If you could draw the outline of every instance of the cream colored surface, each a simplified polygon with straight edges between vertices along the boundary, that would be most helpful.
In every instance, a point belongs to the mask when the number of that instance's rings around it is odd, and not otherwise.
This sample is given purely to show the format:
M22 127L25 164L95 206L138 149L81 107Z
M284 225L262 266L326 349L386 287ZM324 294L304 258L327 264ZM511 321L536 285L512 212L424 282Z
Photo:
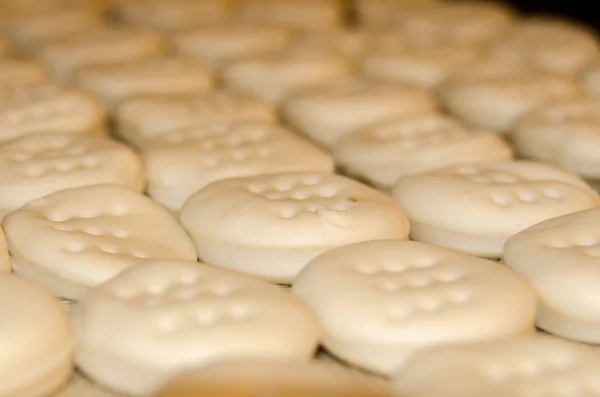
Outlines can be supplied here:
M191 261L148 261L131 268L112 280L89 292L71 314L78 348L75 359L82 371L99 383L127 394L145 396L155 391L181 370L222 360L248 358L307 361L314 355L320 336L316 319L300 299L278 287L258 279Z
M174 212L179 211L187 199L201 189L213 182L224 179L285 172L334 172L334 162L331 156L298 137L290 131L275 125L259 123L230 123L175 131L152 141L142 153L149 180L148 195Z
M600 357L596 351L588 347L549 337L536 336L527 338L512 338L463 346L448 346L434 347L416 354L395 376L394 385L398 395L406 397L479 397L483 395L493 397L516 396L569 395L594 396L600 394L600 387L596 375L600 368Z
M0 359L0 397L44 397L54 392L67 382L73 370L74 342L67 315L63 312L57 300L39 286L14 275L0 272L0 320L2 324L0 328L0 337L4 342Z
M231 23L202 27L184 31L174 36L172 40L175 51L178 55L199 61L211 69L219 72L231 63L238 60L281 50L291 42L292 36L290 31L281 27L247 24Z
M598 304L592 297L600 282L600 275L597 270L600 259L600 251L598 243L600 236L596 226L600 220L600 210L592 209L552 219L538 224L510 238L504 247L503 262L525 276L538 293L540 305L537 318L538 327L562 337L595 344L600 343L600 318L598 314Z
M600 179L600 99L594 99L585 97L548 105L527 115L516 125L511 137L513 143L522 156L555 165L590 179Z
M212 184L192 196L185 204L179 215L180 221L194 241L200 258L205 262L255 275L280 284L290 284L297 274L311 259L329 249L360 241L389 238L407 238L409 231L408 221L401 207L386 195L350 179L336 175L323 173L285 173L279 174L223 180Z
M514 73L482 73L469 77L465 75L460 78L448 80L440 89L439 98L442 104L448 112L474 125L495 130L499 133L505 133L510 130L519 119L536 108L554 101L565 100L580 97L583 93L583 89L575 80L568 77L524 69Z
M217 91L208 93L194 95L155 97L138 97L124 101L118 108L116 113L117 127L117 134L130 143L138 147L144 147L153 139L167 135L173 131L192 127L196 127L233 122L244 122L275 123L277 116L273 108L262 101L251 96L224 91Z
M132 149L107 137L94 135L43 133L18 138L0 146L0 192L0 218L30 201L64 189L96 184L109 183L125 186L138 191L144 191L146 181L142 160Z
M26 85L42 83L48 81L48 77L47 73L41 64L33 61L20 60L16 59L2 59L0 62L0 87L13 87L22 85Z
M255 95L270 103L279 104L289 95L297 90L328 85L334 81L346 79L354 74L354 66L351 60L337 53L318 48L292 47L280 52L239 61L231 64L223 73L223 80L226 87L244 93Z
M411 86L383 83L375 83L363 80L353 79L333 84L327 87L308 89L290 97L283 104L281 113L286 122L313 141L324 147L330 148L338 141L354 131L364 128L377 122L398 117L434 112L436 108L435 102L425 91Z
M83 376L76 374L71 379L68 384L55 395L51 397L122 397L118 395L106 390L91 382Z
M511 160L513 156L510 146L500 137L488 131L470 128L462 125L456 121L440 114L427 114L416 116L399 118L378 123L350 134L337 142L333 147L332 154L336 160L346 171L364 178L382 188L389 189L403 176L421 173L461 164L472 164Z
M81 88L92 93L102 100L106 108L113 111L120 102L128 97L144 95L179 95L203 93L212 90L215 84L211 75L205 68L193 62L173 57L163 57L165 58L145 59L116 64L88 66L79 70L74 79L75 84Z
M63 190L33 201L5 217L2 223L7 239L13 262L13 269L19 274L43 284L57 296L77 300L81 299L89 289L105 282L143 259L175 259L196 260L197 256L191 241L169 212L142 194L121 186L104 184Z
M0 272L11 272L11 264L7 245L5 235L1 227L0 228Z
M389 375L422 348L449 343L465 343L533 333L536 304L536 296L525 280L509 269L493 262L469 256L452 250L410 241L390 240L378 240L349 245L329 251L311 261L298 275L292 286L292 292L302 298L317 315L323 331L323 345L329 352L350 363L377 373Z
M275 2L268 0L241 0L237 13L237 19L247 22L255 22L296 29L302 31L328 31L335 30L343 26L344 18L344 12L343 3L338 0L279 0Z
M600 206L598 194L577 176L550 165L532 162L516 161L457 166L427 173L403 177L394 188L394 197L404 207L411 222L411 238L417 241L448 247L479 256L494 258L500 257L504 243L511 236L537 223L559 216Z
M69 82L73 79L75 73L84 66L110 64L158 57L163 55L165 51L165 44L160 36L149 32L128 27L114 26L107 25L96 29L91 29L84 32L57 40L43 47L39 54L40 58L58 81Z
M292 397L315 396L338 397L391 397L386 392L352 376L341 368L320 362L306 363L283 363L279 361L265 360L237 360L221 362L189 371L175 378L157 393L155 397L181 397L204 396L251 397L262 395L267 395L275 397Z
M228 17L228 11L226 6L222 0L203 0L199 1L179 0L146 0L142 1L134 0L116 0L115 10L120 19L130 25L159 30L164 31L175 31L181 29L207 24L213 24Z
M76 89L51 83L43 83L29 85L0 88L0 143L24 136L36 133L60 133L83 134L97 133L103 130L104 112L100 104L92 97Z

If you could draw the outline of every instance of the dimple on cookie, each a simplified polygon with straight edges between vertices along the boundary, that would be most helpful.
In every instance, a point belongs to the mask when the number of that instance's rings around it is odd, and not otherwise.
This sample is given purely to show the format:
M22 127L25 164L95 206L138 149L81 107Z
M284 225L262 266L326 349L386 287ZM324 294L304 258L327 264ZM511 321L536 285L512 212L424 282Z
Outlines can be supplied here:
M391 197L345 177L326 173L295 172L222 180L209 185L192 196L185 204L179 215L180 221L194 241L201 260L215 265L248 273L282 284L289 284L306 263L324 251L343 245L361 241L386 238L406 239L409 232L408 221L402 209Z
M292 285L292 292L302 298L316 314L323 331L323 345L330 352L346 362L383 375L389 375L420 349L441 344L464 343L533 333L536 302L535 293L522 277L502 265L445 248L410 241L392 240L377 240L348 245L328 251L312 260L299 274Z

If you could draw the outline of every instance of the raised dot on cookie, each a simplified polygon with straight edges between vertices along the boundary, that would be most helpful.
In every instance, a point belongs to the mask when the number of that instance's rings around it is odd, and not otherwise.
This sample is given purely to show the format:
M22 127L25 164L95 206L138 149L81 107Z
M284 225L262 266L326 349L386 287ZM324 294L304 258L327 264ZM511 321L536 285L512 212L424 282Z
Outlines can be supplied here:
M111 214L115 216L119 216L119 217L127 215L128 211L129 213L128 207L122 204L116 204L112 206L111 210Z
M84 251L86 247L84 243L79 241L70 241L66 242L64 247L68 252L75 253L80 253Z
M309 191L305 190L296 190L290 192L290 197L296 200L305 200L309 198L311 198L311 194Z
M403 287L400 283L390 280L385 280L378 284L378 288L383 291L386 292L392 293L400 291Z
M556 188L547 188L542 191L542 195L547 198L550 199L554 200L558 200L563 199L564 195L562 191Z
M286 207L281 208L279 212L280 217L284 219L289 219L294 217L298 215L299 212L298 209L290 206L286 206Z
M330 186L325 186L319 190L318 195L323 198L331 198L335 197L338 193L338 189L334 187Z
M540 198L537 192L536 192L532 190L521 190L517 191L517 193L518 198L523 202L529 203L533 203L537 202Z
M446 283L450 283L455 282L463 278L463 274L458 271L446 271L444 272L439 274L436 278L440 281Z
M472 293L470 291L461 289L457 289L449 292L449 296L448 296L450 301L456 304L462 304L466 303L470 301L472 297Z
M102 252L110 254L116 254L120 253L120 250L118 248L118 247L111 245L101 245L99 248Z
M264 184L253 184L248 186L248 191L252 193L258 194L262 194L263 193L267 190L267 186Z
M247 305L241 304L232 304L227 310L229 316L234 319L239 321L248 319L250 315L250 311Z
M507 207L513 204L513 199L512 195L509 194L504 192L492 192L491 197L492 201L497 205L501 207Z
M148 254L142 251L133 251L131 255L136 258L139 259L145 259L149 257Z
M100 164L100 162L97 158L93 157L86 157L83 161L83 166L87 168L91 168L96 167Z
M102 231L98 228L90 226L86 226L88 227L84 227L82 230L84 233L96 236L98 236L102 235Z
M111 234L116 237L122 239L129 237L129 235L130 235L128 231L120 229L115 229L111 231Z
M317 185L322 182L322 177L317 175L313 175L315 176L309 176L303 179L302 183L306 185L311 186Z
M437 263L438 262L436 258L428 256L422 256L424 257L415 258L413 262L412 267L417 268L429 268L434 267Z
M74 163L70 162L60 162L55 164L54 168L59 171L66 172L66 171L70 171L76 168L76 166Z

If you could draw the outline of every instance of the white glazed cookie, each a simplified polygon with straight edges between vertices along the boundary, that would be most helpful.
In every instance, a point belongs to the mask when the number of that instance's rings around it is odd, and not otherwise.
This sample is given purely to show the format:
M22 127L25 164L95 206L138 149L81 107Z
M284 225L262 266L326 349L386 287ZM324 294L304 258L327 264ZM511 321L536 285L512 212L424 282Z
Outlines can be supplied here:
M416 114L431 113L435 111L436 106L432 98L423 90L410 86L385 83L375 83L363 80L350 80L332 84L327 87L308 89L291 96L282 104L282 115L289 124L312 140L325 147L331 147L337 141L350 133L381 121L403 116L412 116Z
M594 34L583 27L560 20L544 19L530 19L516 25L509 31L497 38L490 46L489 51L499 57L514 58L520 59L534 67L549 72L572 75L579 72L600 55L600 48Z
M77 86L94 94L102 100L106 108L113 111L119 102L126 98L138 95L171 95L200 93L212 90L214 83L211 74L202 66L190 61L172 57L162 58L144 59L115 64L103 65L94 65L82 68L77 72L74 81Z
M119 106L116 113L117 129L117 134L130 143L138 147L142 147L155 138L166 135L174 131L194 127L237 122L276 123L277 116L273 108L264 102L254 97L243 94L221 91L216 91L202 94L156 97L138 97L126 100Z
M289 49L232 63L223 73L223 80L226 87L244 93L255 95L271 103L280 103L287 96L296 90L314 87L325 86L336 80L342 80L351 77L355 71L352 61L339 53L320 48L290 47Z
M402 209L391 197L345 177L323 173L283 173L218 181L199 191L187 201L180 213L179 220L194 241L200 258L205 262L255 275L280 284L290 284L301 269L312 259L323 252L336 247L365 240L392 238L401 239L408 237L409 229L408 221Z
M30 201L61 190L82 186L106 183L121 185L142 192L145 186L144 168L140 157L130 148L105 136L73 134L44 133L30 135L15 139L0 146L0 210L0 218Z
M5 235L1 227L0 228L0 272L11 272L11 266L9 254L7 245Z
M73 370L74 341L68 318L61 308L59 302L41 287L15 275L0 272L0 323L0 338L5 341L0 358L0 397L45 397L51 395L67 382Z
M57 296L77 300L84 296L88 289L103 283L143 259L173 259L196 260L197 256L192 243L186 234L169 212L147 197L131 189L117 185L102 184L62 190L29 203L5 217L2 223L12 258L13 270L21 275L42 283Z
M152 33L128 27L106 26L54 41L43 47L39 55L41 59L57 80L67 82L71 80L78 69L85 66L117 63L157 57L163 55L165 49L165 45L161 37Z
M3 22L3 28L16 51L26 55L35 55L42 47L51 42L72 35L77 35L87 30L98 28L103 25L103 19L101 14L92 8L73 3L65 7L60 7L43 11L11 13ZM36 10L45 3L51 2L37 0L35 6Z
M495 341L486 341L466 345L434 347L417 352L409 362L395 374L393 382L397 395L405 397L479 397L483 396L498 397L568 396L600 396L600 385L596 374L600 371L600 357L596 351L590 347L546 336L508 338Z
M104 111L96 99L78 90L68 87L47 83L7 87L0 87L0 142L5 142L12 139L31 134L52 132L82 134L97 133L103 131Z
M146 0L142 1L134 0L116 0L115 12L119 19L127 24L140 27L165 31L172 31L185 28L207 24L211 24L224 19L228 16L228 11L224 1L220 0Z
M154 397L181 397L204 396L250 397L259 396L294 397L322 396L327 397L392 397L388 393L358 379L347 370L340 367L321 362L295 362L283 363L279 361L267 360L236 360L220 362L193 370L187 371L173 379L158 392Z
M509 237L537 223L559 216L599 206L600 201L596 192L577 176L547 164L520 161L455 166L428 173L406 176L397 183L393 192L395 198L404 208L411 222L411 239L450 248L480 256L498 259L501 255L504 244Z
M332 157L289 131L279 126L261 123L231 123L173 131L150 142L142 153L148 177L148 195L174 212L179 211L187 199L201 189L213 182L224 179L257 175L290 172L334 172L334 163Z
M512 142L521 156L556 165L560 167L590 179L600 179L600 98L580 98L548 105L524 117L515 127L511 137Z
M48 82L48 74L42 65L36 62L32 61L16 59L2 59L0 62L0 87L13 87L23 85L30 85Z
M575 80L565 76L527 70L513 73L479 74L470 77L464 75L459 78L450 79L440 87L439 98L442 104L449 113L475 125L505 133L512 128L519 118L538 107L554 101L570 99L582 95L583 89Z
M183 370L223 360L252 358L285 361L309 361L313 356L319 341L319 327L313 315L301 300L279 287L262 280L195 262L194 261L147 261L125 271L110 281L90 291L71 313L77 346L76 362L83 372L102 385L131 395L145 396L154 392L175 375Z
M332 153L337 163L350 173L361 177L382 188L389 189L403 176L431 171L460 164L472 164L511 160L513 156L510 146L498 135L488 131L468 128L448 117L438 114L427 114L409 117L405 117L378 123L350 134L337 142L332 149Z
M218 71L237 60L281 50L290 43L292 36L291 32L281 27L229 23L212 26L202 27L182 32L172 38L173 47L179 56L191 58L200 62L211 69Z
M246 22L250 22L267 24L295 29L302 31L330 31L335 30L343 26L344 18L344 10L342 2L335 0L280 0L275 2L270 0L241 0L241 4L237 12L237 19Z
M380 46L368 52L362 60L362 67L367 77L375 80L411 84L431 89L436 87L455 71L476 60L480 57L478 49L474 46L454 43L409 43L411 42L390 47Z
M533 333L536 304L536 297L530 286L518 274L499 264L444 248L410 241L380 240L352 244L329 251L311 261L297 277L292 286L292 292L302 298L318 317L323 333L323 345L330 352L347 362L380 374L389 375L415 352L428 346L451 343L465 343Z
M525 276L538 294L539 302L537 325L544 330L562 337L596 344L600 343L600 318L598 314L598 304L591 298L600 281L596 268L600 262L600 251L598 243L600 236L597 225L600 220L600 209L592 209L552 219L533 226L510 238L504 247L503 262Z

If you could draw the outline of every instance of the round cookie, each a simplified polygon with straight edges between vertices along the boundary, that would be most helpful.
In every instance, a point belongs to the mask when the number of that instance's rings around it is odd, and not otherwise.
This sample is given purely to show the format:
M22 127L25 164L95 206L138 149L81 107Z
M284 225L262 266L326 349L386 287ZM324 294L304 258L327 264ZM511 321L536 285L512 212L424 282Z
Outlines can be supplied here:
M303 299L319 319L323 335L323 346L338 358L365 369L388 376L417 351L428 346L453 343L467 343L533 333L537 297L526 281L513 271L499 264L444 248L410 241L392 240L379 240L353 244L331 250L315 258L302 270L293 283L292 292Z
M281 0L274 2L270 0L241 0L241 4L237 11L236 19L245 22L259 23L290 28L302 31L331 31L343 27L344 17L344 7L343 3L337 0Z
M35 280L44 285L57 296L74 300L82 298L89 289L103 283L144 259L182 259L192 261L198 259L192 243L184 231L168 211L144 195L128 188L116 185L101 184L62 190L31 202L6 216L2 222L10 252L14 271L23 276Z
M332 148L332 153L337 162L347 172L365 179L378 187L389 189L403 176L421 173L461 164L472 164L511 160L513 156L511 148L501 137L491 132L467 127L448 117L438 114L427 114L395 119L378 123L350 134L338 141Z
M0 142L4 142L27 135L38 133L60 133L83 134L98 133L103 131L104 118L105 114L100 104L92 97L78 90L69 87L48 83L9 87L0 87Z
M403 206L411 222L411 239L450 248L478 256L496 258L501 256L504 244L509 237L537 223L559 216L600 206L598 195L581 178L548 164L521 161L456 166L428 173L402 177L394 188L393 194L399 204Z
M278 52L234 62L223 71L223 80L225 87L236 91L254 95L270 103L279 104L289 95L297 90L325 86L337 80L343 80L352 76L355 71L352 61L338 53L324 49L296 46Z
M432 98L423 90L410 86L382 83L377 83L361 80L350 80L332 84L327 87L308 89L289 97L282 106L282 114L287 123L312 140L322 146L330 148L338 141L350 133L381 121L398 117L434 112L436 107Z
M600 99L583 97L548 105L525 116L515 127L511 135L512 142L521 156L543 162L553 164L562 168L578 174L590 180L600 180Z
M207 70L196 63L173 57L138 60L116 64L102 65L94 65L82 68L77 72L74 81L80 88L89 91L102 100L106 108L113 111L120 102L129 97L144 95L180 95L200 93L213 90L214 85L213 78Z
M568 77L523 69L514 73L481 73L469 76L464 74L460 77L448 79L439 89L439 98L443 106L449 113L462 119L474 125L495 130L499 133L505 133L511 129L518 120L530 111L554 101L565 100L582 96L583 89L575 80Z
M334 172L334 162L331 156L310 144L291 132L277 125L257 123L231 123L179 130L152 140L144 149L142 154L148 176L148 195L174 212L179 211L187 199L201 189L213 182L224 179L287 172Z
M181 0L146 0L142 1L134 0L118 0L114 9L118 18L129 25L158 30L163 31L174 31L191 27L208 24L213 24L228 17L228 10L223 0L203 0L199 1Z
M48 82L48 75L44 68L38 62L16 59L2 59L0 62L0 88L26 85L32 85Z
M5 342L0 357L0 397L45 397L51 395L67 382L73 370L74 341L68 318L62 310L58 301L42 288L15 275L0 273L0 323L0 337Z
M255 275L280 284L290 284L299 271L314 257L332 248L356 242L375 239L395 238L400 239L408 237L409 225L402 208L386 195L350 179L338 175L322 173L284 173L223 180L213 183L195 194L186 202L179 215L180 221L195 243L200 258L207 263Z
M392 397L386 391L375 387L355 378L346 370L336 366L320 362L304 363L297 362L283 363L279 361L265 360L239 360L221 362L189 371L176 377L161 389L154 397L181 397L204 396L253 397L257 396L298 397L320 396L331 397Z
M600 251L599 247L600 235L596 226L600 219L600 209L592 209L551 219L535 225L511 237L504 245L503 262L525 276L538 294L539 305L537 317L537 324L541 329L561 337L596 344L600 343L600 316L598 316L598 304L592 297L600 282L596 267L600 262Z
M147 261L125 271L110 281L90 291L71 314L77 346L76 361L79 369L102 385L127 394L145 396L154 392L171 378L183 370L226 359L273 359L283 361L308 361L313 356L319 341L319 327L313 315L301 300L286 291L262 280L195 262L194 261Z
M136 147L142 147L155 138L166 135L181 129L234 122L276 123L277 115L272 107L260 100L247 95L223 91L216 91L202 94L158 97L144 96L128 99L121 103L116 112L117 135Z
M397 395L405 397L469 397L492 396L496 397L513 396L597 396L600 392L600 386L596 375L600 369L600 358L597 352L589 347L550 337L535 336L529 337L508 338L502 340L476 343L468 345L432 347L416 353L408 363L395 374L393 384Z
M578 73L600 55L600 48L595 34L585 28L563 20L536 18L519 23L492 42L489 47L489 51L499 57L520 59L532 66L541 70L554 73L573 75Z
M165 51L165 44L161 37L152 33L128 27L116 26L106 26L93 29L55 41L43 47L38 55L58 81L70 82L77 70L85 66L107 64L131 61L158 57L163 55Z
M82 186L106 183L121 185L139 191L144 190L146 180L142 160L132 149L105 136L95 135L40 133L17 138L0 146L0 189L3 193L0 197L0 218L30 201L61 190Z
M178 55L196 60L212 70L219 72L229 64L238 60L281 50L292 41L292 33L282 27L241 24L233 22L233 23L202 27L191 30L187 30L175 35L172 40L173 46Z

